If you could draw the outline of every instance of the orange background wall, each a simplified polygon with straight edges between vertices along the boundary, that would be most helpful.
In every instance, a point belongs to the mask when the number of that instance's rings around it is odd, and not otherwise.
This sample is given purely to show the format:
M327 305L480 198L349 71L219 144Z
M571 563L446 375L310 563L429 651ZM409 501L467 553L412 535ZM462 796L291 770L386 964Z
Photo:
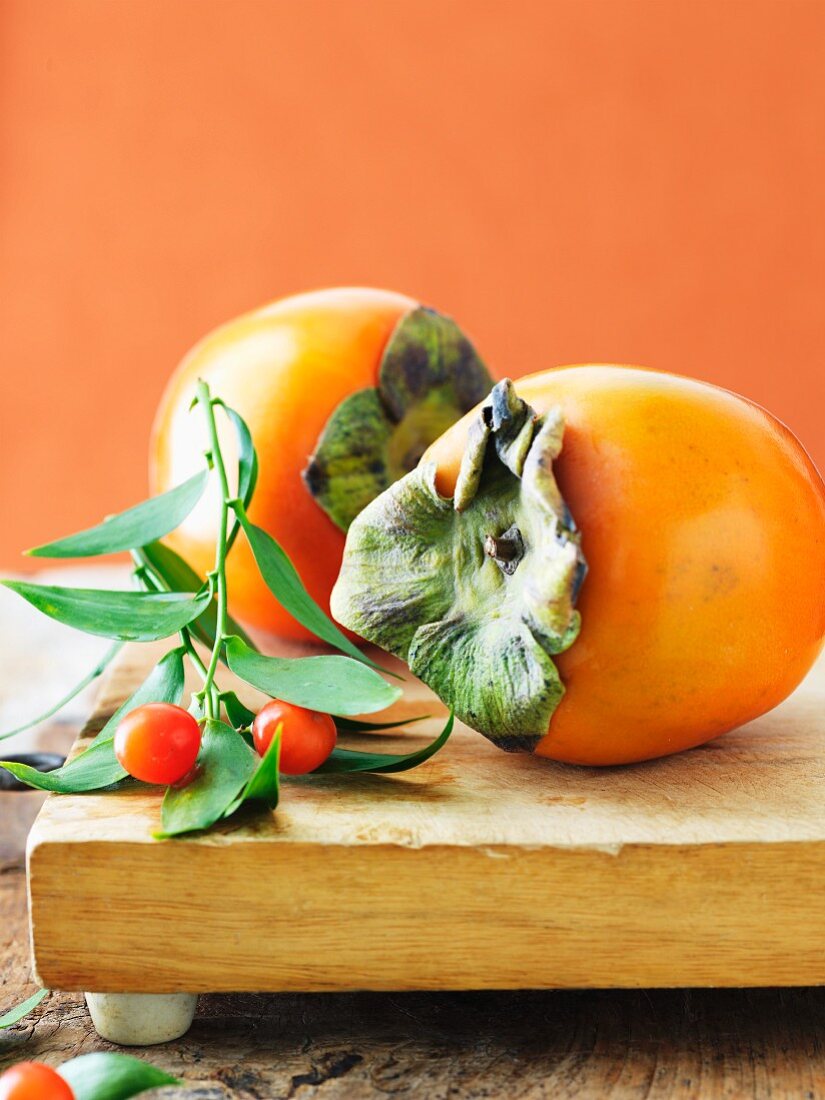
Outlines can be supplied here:
M500 375L588 359L635 361L702 377L745 392L786 419L825 466L823 367L825 363L825 2L798 0L179 0L3 0L0 10L0 371L0 566L16 566L18 549L92 521L143 496L147 429L164 380L186 348L209 328L240 311L295 290L340 283L382 284L414 294L456 316Z

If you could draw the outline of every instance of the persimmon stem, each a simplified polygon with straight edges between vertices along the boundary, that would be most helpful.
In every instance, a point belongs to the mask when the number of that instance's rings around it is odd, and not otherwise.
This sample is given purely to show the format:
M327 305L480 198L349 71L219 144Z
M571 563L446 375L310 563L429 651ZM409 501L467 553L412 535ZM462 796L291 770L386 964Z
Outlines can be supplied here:
M202 702L208 719L219 717L220 707L214 680L225 636L227 620L227 603L226 562L229 502L232 496L218 436L213 400L207 383L200 379L197 386L197 401L204 410L210 437L210 459L218 476L221 494L218 537L216 543L215 566L208 578L215 591L217 605L215 638L203 685L195 697Z
M484 551L487 556L494 560L504 573L508 575L514 574L524 554L524 543L519 528L513 524L507 531L496 537L489 533L484 540Z

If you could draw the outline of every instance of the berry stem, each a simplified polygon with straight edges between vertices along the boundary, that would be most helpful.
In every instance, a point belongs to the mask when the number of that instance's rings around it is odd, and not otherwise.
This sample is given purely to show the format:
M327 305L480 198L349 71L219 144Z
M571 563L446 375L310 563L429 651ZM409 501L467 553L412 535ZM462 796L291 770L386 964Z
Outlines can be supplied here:
M171 591L170 586L147 561L142 558L140 551L132 550L131 555L135 566L134 575L144 586L147 590L161 592ZM207 669L195 647L191 632L187 626L179 630L179 636L182 644L193 665L201 677L205 681L207 673Z
M188 656L204 682L206 681L207 673L207 668L197 651L190 633L188 629L184 628L180 633L181 641Z
M221 450L214 412L214 405L208 385L204 380L198 380L196 401L203 409L206 417L210 440L208 457L218 476L221 492L221 501L215 563L215 567L209 575L210 584L214 587L217 600L217 617L214 643L203 684L196 697L203 703L207 718L216 718L219 714L219 705L214 679L224 641L227 618L227 590L225 565L226 561L229 503L231 496L227 474Z

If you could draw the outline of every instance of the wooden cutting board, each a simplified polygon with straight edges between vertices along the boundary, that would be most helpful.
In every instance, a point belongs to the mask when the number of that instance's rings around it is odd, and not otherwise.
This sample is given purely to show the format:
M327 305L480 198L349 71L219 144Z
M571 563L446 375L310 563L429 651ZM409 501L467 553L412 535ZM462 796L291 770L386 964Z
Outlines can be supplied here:
M820 665L790 700L771 714L708 746L669 759L623 768L585 769L503 754L460 725L442 753L413 772L395 776L332 777L286 781L277 813L253 811L203 836L155 842L161 795L145 789L47 799L29 844L30 911L35 970L45 987L73 990L162 992L825 984L825 665ZM444 722L444 708L422 684L408 678L404 700L390 714L434 716L404 733L347 739L347 745L405 751L432 738ZM91 735L145 676L159 653L154 646L131 646L108 675L86 733Z

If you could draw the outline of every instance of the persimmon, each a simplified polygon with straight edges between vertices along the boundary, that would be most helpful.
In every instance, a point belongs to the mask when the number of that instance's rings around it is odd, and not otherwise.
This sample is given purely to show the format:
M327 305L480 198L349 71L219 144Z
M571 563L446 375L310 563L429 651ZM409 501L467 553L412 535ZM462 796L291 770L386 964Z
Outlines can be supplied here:
M350 527L342 572L333 594L332 609L341 623L398 654L470 725L502 747L580 764L609 765L644 760L699 745L772 709L796 687L818 656L825 636L825 488L818 472L793 433L757 404L707 383L639 368L575 365L496 385L490 400L456 424L427 450L419 467L371 503Z
M276 538L291 557L312 596L325 608L340 565L346 527L366 503L414 466L427 446L489 391L490 377L471 345L452 321L406 296L382 290L347 288L306 293L281 300L231 321L205 337L184 359L164 393L153 428L150 462L151 490L162 493L199 469L207 442L200 419L188 414L198 378L246 420L259 454L261 468L249 518ZM238 539L226 564L234 615L264 631L304 640L311 636L282 609L262 581L244 539ZM216 532L215 485L168 542L203 576L213 565ZM234 442L229 424L222 426L221 443L231 457Z

